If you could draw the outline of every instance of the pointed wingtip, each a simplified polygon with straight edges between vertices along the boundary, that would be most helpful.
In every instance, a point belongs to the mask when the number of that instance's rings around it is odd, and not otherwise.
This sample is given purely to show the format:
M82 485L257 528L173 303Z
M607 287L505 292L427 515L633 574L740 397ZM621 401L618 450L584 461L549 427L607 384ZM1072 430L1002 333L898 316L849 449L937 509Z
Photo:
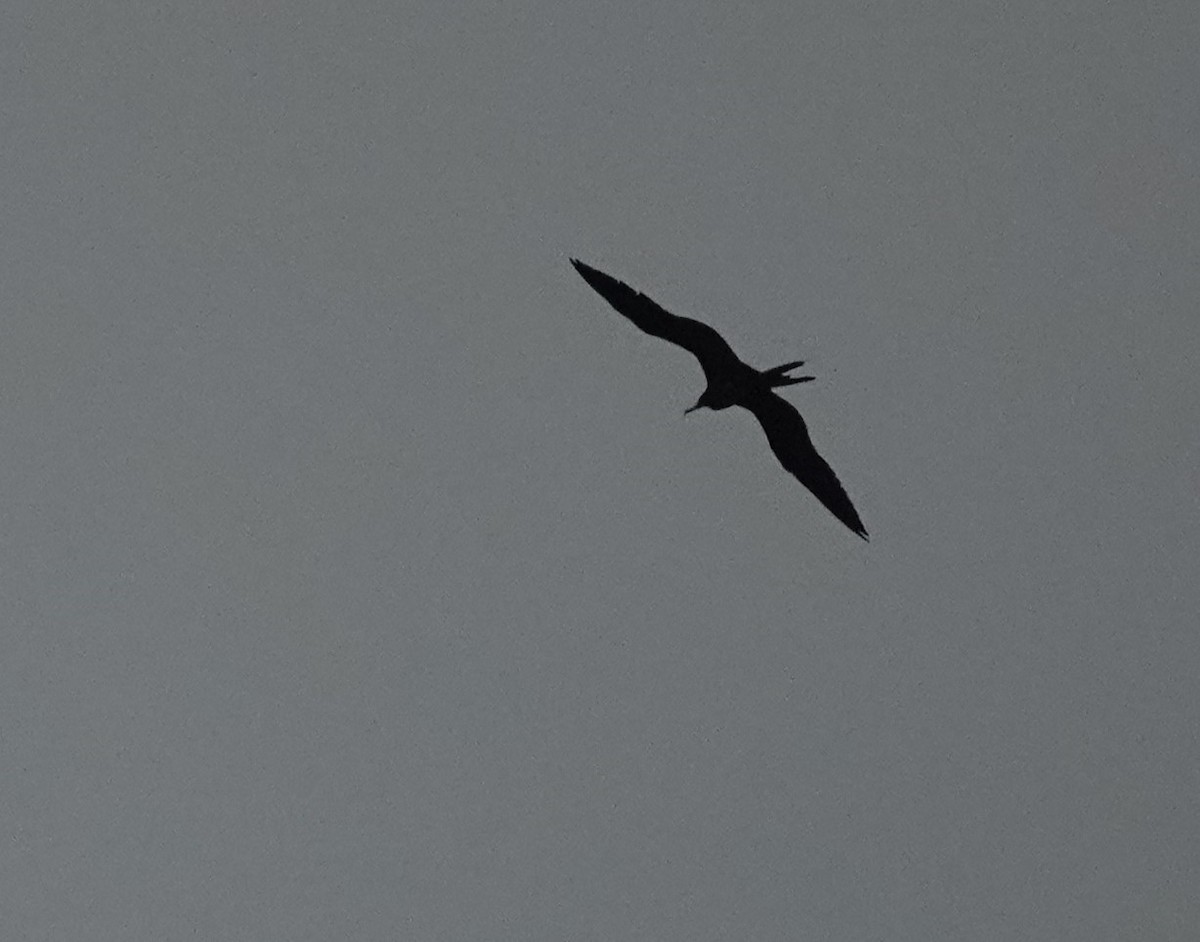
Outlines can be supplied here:
M580 276L595 290L606 296L604 287L610 282L617 284L616 280L574 257L570 257L570 262Z

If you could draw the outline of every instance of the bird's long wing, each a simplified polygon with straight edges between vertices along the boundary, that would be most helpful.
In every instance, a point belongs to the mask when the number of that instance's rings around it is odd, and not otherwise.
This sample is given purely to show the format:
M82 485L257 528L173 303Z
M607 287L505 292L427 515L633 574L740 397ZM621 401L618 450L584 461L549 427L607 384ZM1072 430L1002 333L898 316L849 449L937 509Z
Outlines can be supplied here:
M645 332L683 347L697 357L707 377L711 380L731 368L736 369L741 363L728 344L715 329L698 321L668 312L647 296L634 290L624 283L573 258L571 263L588 284L609 302L611 306Z
M850 529L866 541L868 534L858 514L834 472L814 448L802 417L790 403L773 393L768 392L754 397L744 404L755 416L765 431L770 447L783 466L817 497L819 501Z

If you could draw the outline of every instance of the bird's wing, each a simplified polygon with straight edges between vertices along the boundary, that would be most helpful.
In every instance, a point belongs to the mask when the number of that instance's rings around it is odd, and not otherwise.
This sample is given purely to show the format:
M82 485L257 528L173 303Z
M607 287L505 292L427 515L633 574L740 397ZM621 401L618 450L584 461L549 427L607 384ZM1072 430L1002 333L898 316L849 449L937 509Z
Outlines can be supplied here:
M754 414L765 431L770 447L783 466L817 497L819 501L850 529L865 540L869 537L852 503L834 472L814 448L803 419L794 406L774 393L767 392L750 398L744 405Z
M740 362L728 344L715 329L698 321L668 312L647 296L636 291L624 283L573 258L571 263L586 282L616 309L644 332L681 346L697 357L708 378L712 379Z

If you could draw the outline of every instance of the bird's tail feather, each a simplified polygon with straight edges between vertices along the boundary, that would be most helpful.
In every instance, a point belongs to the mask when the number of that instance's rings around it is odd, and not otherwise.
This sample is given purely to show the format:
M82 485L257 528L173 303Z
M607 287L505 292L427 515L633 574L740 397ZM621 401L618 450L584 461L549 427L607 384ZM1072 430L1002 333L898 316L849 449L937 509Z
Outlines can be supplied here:
M812 381L817 377L807 375L799 377L786 377L772 378L770 382L771 389L789 385Z
M816 377L810 376L793 377L786 375L789 370L804 365L804 361L794 361L764 371L762 375L767 380L769 387L775 388L804 382L813 381Z

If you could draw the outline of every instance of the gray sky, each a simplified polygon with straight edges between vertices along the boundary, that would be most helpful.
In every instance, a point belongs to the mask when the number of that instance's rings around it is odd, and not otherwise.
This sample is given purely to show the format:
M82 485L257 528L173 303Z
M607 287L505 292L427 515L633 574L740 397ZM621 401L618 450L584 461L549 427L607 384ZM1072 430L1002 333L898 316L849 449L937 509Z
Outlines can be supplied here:
M0 936L6 939L453 940L1182 940L1200 924L1200 579L1200 348L1199 13L1192 3L586 3L157 4L9 2L0 16L1 315ZM739 410L680 417L704 386L693 359L625 323L570 270L570 253L717 327L757 366L804 358L820 381L788 390L873 534L862 544L777 466L752 418Z

